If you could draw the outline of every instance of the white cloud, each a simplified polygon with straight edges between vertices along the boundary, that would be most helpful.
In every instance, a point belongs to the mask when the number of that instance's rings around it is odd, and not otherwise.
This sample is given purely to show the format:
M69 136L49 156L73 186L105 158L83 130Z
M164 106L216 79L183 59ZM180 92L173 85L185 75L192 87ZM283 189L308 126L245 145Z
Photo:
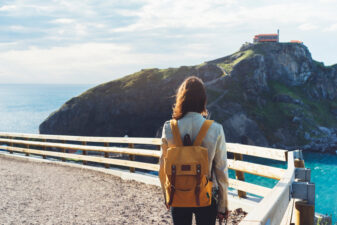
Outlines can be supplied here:
M12 50L0 53L0 66L2 74L6 75L17 76L19 73L21 78L20 80L26 82L34 81L45 82L61 82L59 83L77 82L73 80L79 79L81 75L87 75L91 74L93 76L83 83L95 81L94 76L107 69L105 68L115 64L119 65L126 63L121 56L127 54L129 47L125 46L119 46L112 44L88 43L85 44L78 44L62 47L55 47L48 49L43 49L35 47L31 47L26 50Z
M78 35L83 36L87 34L87 29L86 25L82 24L76 24L75 27L75 33Z
M9 29L15 31L23 31L27 29L23 26L17 25L13 26L10 26Z
M196 29L200 28L211 28L215 29L222 28L230 28L244 24L248 25L259 24L259 27L264 24L269 23L283 23L291 23L296 25L296 23L307 24L302 27L307 30L309 21L318 18L334 18L334 11L322 13L314 6L309 4L304 4L301 2L287 2L251 7L244 4L240 4L236 1L197 1L192 4L190 0L182 0L178 1L148 1L146 5L139 10L120 10L117 12L124 16L129 15L139 17L135 23L123 27L112 29L115 32L135 32L141 30L146 31L161 28L192 28ZM313 24L309 27L313 30Z
M18 7L15 5L3 5L5 6L0 7L0 11L11 11L16 9Z
M61 18L53 20L52 19L51 23L60 24L71 24L75 22L75 20L67 18Z
M337 4L337 0L319 0L320 3L332 3Z
M234 5L234 1L195 1L192 5L190 0L170 1L148 1L146 5L139 10L117 10L118 13L125 16L129 15L138 17L138 19L134 24L111 30L117 32L132 32L141 30L146 31L161 28L191 28L195 29L209 27L207 28L214 27L220 23L229 25L237 20L237 15L232 13L228 14L229 10L225 8Z
M319 27L315 25L310 23L304 23L306 24L302 24L298 27L300 30L307 31L314 30L318 28Z
M335 24L333 24L328 27L323 30L325 31L332 32L337 31L337 23Z
M160 66L168 62L176 66L188 55L195 59L201 56L196 55L192 56L190 50L187 53L181 52L178 56L174 55L169 56L162 54L137 53L133 51L131 47L127 45L118 45L110 43L86 43L82 44L78 44L62 47L55 47L48 49L43 49L35 47L31 47L25 50L10 50L0 53L0 78L1 82L6 83L15 82L20 76L20 82L47 83L98 83L111 80L122 75L113 71L119 71L123 68L125 74L134 72L142 68ZM196 46L190 46L187 48L192 49Z

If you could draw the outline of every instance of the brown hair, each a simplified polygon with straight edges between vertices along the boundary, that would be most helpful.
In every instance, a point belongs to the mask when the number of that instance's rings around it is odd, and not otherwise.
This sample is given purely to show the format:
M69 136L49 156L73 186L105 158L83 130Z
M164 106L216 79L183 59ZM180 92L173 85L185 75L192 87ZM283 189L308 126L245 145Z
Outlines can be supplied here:
M205 116L207 116L207 108L206 110L207 97L206 92L203 81L199 77L191 76L186 79L182 83L179 88L176 95L176 101L173 107L173 113L172 118L177 120L183 117L189 112L195 112L200 113Z

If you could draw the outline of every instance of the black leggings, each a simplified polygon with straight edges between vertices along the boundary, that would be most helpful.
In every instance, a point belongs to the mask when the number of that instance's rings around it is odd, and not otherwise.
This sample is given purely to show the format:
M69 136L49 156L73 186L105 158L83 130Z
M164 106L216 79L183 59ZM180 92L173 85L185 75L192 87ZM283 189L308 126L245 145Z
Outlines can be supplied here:
M191 225L192 223L192 217L193 213L195 214L196 222L197 225L215 225L216 221L217 211L217 206L216 201L212 200L212 204L210 206L204 207L171 207L171 212L173 220L173 224L176 225Z

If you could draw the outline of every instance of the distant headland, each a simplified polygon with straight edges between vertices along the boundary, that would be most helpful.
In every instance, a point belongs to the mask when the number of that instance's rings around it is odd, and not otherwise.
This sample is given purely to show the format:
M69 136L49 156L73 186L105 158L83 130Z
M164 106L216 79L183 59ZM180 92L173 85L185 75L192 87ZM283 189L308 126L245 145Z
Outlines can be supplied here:
M51 114L40 126L40 133L47 134L63 134L101 136L127 136L149 137L160 136L162 124L171 117L171 108L174 100L173 96L178 85L187 77L193 75L202 78L206 85L208 94L208 108L211 118L220 122L224 127L227 141L240 143L244 142L251 145L268 146L289 149L299 149L324 152L335 152L337 148L337 65L327 66L320 62L313 60L308 49L304 44L296 42L283 43L275 42L260 42L253 43L247 43L242 46L239 51L225 57L205 62L199 65L164 69L145 69L120 79L99 85L68 101L57 111Z

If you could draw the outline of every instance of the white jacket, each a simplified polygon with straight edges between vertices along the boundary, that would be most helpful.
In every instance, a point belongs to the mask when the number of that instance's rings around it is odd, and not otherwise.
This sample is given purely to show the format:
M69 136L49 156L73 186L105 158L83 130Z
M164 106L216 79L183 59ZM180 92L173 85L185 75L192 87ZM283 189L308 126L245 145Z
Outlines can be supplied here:
M214 160L215 166L214 171L216 179L214 183L218 186L219 190L218 212L225 212L225 208L229 209L228 208L227 192L228 186L228 180L227 157L226 146L224 133L222 125L218 123L214 122L209 129L202 143L202 146L208 148L209 172L208 178L211 178L211 172L213 160ZM178 121L178 125L182 140L185 135L189 134L193 143L205 119L200 113L193 112L189 112L182 118ZM163 167L162 160L163 156L165 156L167 148L173 145L173 138L171 129L170 125L170 121L166 121L163 127L162 136L162 145L160 162L160 166Z

